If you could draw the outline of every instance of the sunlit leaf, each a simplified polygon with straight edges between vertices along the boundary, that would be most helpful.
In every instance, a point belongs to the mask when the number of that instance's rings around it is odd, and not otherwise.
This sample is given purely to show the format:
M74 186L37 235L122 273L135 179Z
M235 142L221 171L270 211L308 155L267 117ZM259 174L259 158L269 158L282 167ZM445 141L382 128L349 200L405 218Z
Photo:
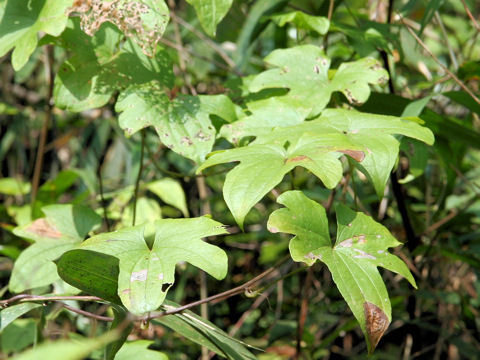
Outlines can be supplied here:
M161 305L170 287L174 282L175 265L181 261L186 261L202 269L217 279L222 279L227 274L227 257L224 251L216 246L204 242L200 238L227 233L221 224L205 217L188 219L164 219L156 222L155 238L152 248L148 247L144 237L144 225L122 229L114 232L97 235L83 242L77 249L82 250L89 250L110 255L119 258L118 295L127 309L133 313L140 314L155 310Z
M295 235L290 241L289 249L293 260L312 265L318 260L326 264L332 275L334 281L359 323L367 341L369 352L373 351L391 321L391 305L385 285L376 267L380 266L403 276L416 288L415 281L404 262L390 253L387 249L401 245L385 227L363 213L355 212L340 204L336 206L337 224L337 236L334 244L330 241L328 223L324 208L319 204L311 200L299 191L288 191L276 200L287 207L275 211L269 216L268 229L272 232L283 232Z

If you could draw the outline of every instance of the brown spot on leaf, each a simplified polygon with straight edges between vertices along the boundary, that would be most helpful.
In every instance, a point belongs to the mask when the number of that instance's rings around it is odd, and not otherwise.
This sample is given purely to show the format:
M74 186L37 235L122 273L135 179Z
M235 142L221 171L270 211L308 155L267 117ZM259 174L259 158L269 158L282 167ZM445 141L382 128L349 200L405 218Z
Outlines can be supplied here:
M31 233L35 234L42 237L55 238L60 238L62 235L59 231L52 226L43 218L34 221L26 230Z
M365 157L365 153L363 151L355 150L350 150L346 149L348 150L339 150L339 152L340 152L351 157L358 162L359 162L363 161Z
M300 156L296 156L292 158L287 159L285 162L285 163L294 162L299 162L310 158L306 157L308 156L302 155L298 155Z
M366 328L368 339L371 345L369 350L370 354L375 348L388 327L390 323L386 315L383 310L376 305L367 301L363 305L366 324Z

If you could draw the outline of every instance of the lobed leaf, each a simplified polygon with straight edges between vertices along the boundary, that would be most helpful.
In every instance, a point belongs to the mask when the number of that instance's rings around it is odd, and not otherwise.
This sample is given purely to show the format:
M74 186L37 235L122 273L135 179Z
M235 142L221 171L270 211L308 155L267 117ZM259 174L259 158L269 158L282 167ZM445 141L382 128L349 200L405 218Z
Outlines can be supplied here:
M118 294L124 306L134 314L142 314L155 310L162 304L168 290L174 282L175 264L181 261L186 261L202 269L217 279L221 279L226 276L228 266L227 257L224 251L217 247L200 240L204 237L227 233L221 224L205 217L188 219L163 219L155 222L156 232L155 238L152 248L148 247L144 237L144 225L121 229L115 232L97 235L83 242L77 249L82 250L89 250L113 256L119 259Z
M430 130L419 125L416 119L407 119L395 117L361 113L355 111L340 109L326 109L318 119L289 126L278 127L271 129L263 128L255 134L257 139L248 146L214 153L196 170L199 172L208 167L227 162L239 161L241 163L227 174L223 190L224 198L236 221L241 227L248 211L282 180L285 174L297 166L305 167L320 179L328 189L335 187L341 179L343 170L339 158L344 154L356 160L356 164L372 182L378 195L382 196L391 171L398 156L399 142L392 134L401 134L431 144L434 139ZM247 130L252 132L252 126Z
M380 266L403 276L416 288L415 281L404 262L390 253L387 249L401 245L390 233L388 229L362 213L353 211L341 204L336 207L337 221L337 235L335 244L331 243L325 211L321 205L311 200L299 191L287 191L276 200L286 208L277 210L270 215L267 228L272 232L283 232L295 235L290 241L290 252L293 259L311 266L318 260L326 264L332 275L334 282L358 321L367 341L369 352L373 351L391 321L391 306L386 287L376 267Z
M364 58L357 61L342 63L330 79L329 75L330 61L326 56L321 48L311 45L304 45L291 48L275 50L266 57L264 61L274 67L257 75L250 84L249 90L255 92L270 88L286 88L290 89L289 93L278 98L289 105L297 108L299 112L303 113L308 117L316 116L326 107L333 92L341 91L351 104L359 104L365 102L370 94L369 84L376 85L385 84L388 78L388 74L374 58Z

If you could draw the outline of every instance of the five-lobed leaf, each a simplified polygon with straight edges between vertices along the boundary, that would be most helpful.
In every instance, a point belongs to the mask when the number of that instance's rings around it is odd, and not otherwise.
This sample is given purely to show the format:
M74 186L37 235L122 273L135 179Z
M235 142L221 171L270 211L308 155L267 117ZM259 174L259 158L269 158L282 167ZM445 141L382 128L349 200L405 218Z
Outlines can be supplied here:
M363 213L355 212L340 204L336 207L337 221L337 237L334 245L330 239L327 219L324 208L319 204L305 196L301 191L287 191L276 200L285 207L274 212L269 216L268 229L272 232L283 232L295 235L290 242L289 248L293 260L312 265L318 260L326 264L332 274L333 280L358 321L367 341L369 352L372 352L391 321L391 306L386 287L376 267L380 266L403 276L416 288L415 282L405 263L390 253L387 249L401 245L386 228Z
M385 84L388 78L388 74L374 58L365 58L352 62L344 62L334 73L333 77L329 76L330 60L319 47L312 45L301 45L294 48L273 50L263 61L274 67L257 75L249 85L249 91L254 92L270 88L286 88L290 90L287 94L279 97L279 99L309 117L318 115L327 105L333 92L341 91L351 104L359 104L365 102L370 94L369 84Z
M156 234L152 248L148 247L144 237L144 225L119 230L115 232L101 234L88 239L80 245L78 249L94 251L114 256L119 259L118 294L124 306L133 313L142 314L155 310L161 305L169 288L174 282L175 265L181 261L186 261L202 269L217 279L221 279L226 276L228 263L226 253L218 247L207 243L201 240L202 237L224 234L226 231L221 224L206 217L186 219L165 219L155 222Z
M433 135L429 129L421 126L413 119L405 119L396 117L362 113L343 109L327 109L315 120L298 123L295 125L272 128L264 127L257 127L256 140L247 146L214 153L198 168L198 172L208 167L227 162L240 161L240 164L227 174L223 190L225 200L240 227L248 211L282 180L285 174L297 166L305 167L320 179L328 189L335 187L341 179L343 169L339 158L344 154L356 160L356 164L372 182L378 195L382 197L385 186L398 155L399 142L392 134L400 134L414 138L429 144L433 143ZM255 127L248 127L247 132L251 135ZM232 125L231 129L242 130Z

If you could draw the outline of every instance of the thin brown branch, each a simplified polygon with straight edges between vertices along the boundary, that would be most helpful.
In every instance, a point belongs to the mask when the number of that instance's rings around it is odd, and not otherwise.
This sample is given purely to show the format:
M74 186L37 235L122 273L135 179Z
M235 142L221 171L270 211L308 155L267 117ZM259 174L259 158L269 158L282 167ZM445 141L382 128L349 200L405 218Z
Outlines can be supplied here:
M206 57L199 54L192 50L187 48L183 48L184 51L197 58L208 63L214 64L216 66L224 70L228 71L232 70L230 68L224 64L219 62L214 59L210 59ZM179 46L173 42L165 38L160 38L160 42L167 46L172 48L178 51L180 50Z
M95 296L84 296L80 295L66 296L48 296L25 294L19 294L8 299L0 301L0 307L5 307L10 305L13 303L18 302L22 303L26 302L43 301L62 301L66 300L83 301L103 301L102 298Z
M112 317L107 317L95 314L90 312L75 308L63 303L60 304L64 307L64 308L68 310L88 317L91 318L102 321L111 322L114 320Z
M477 201L478 201L478 197L474 197L467 202L467 204L460 209L453 209L443 218L433 224L426 229L423 234L427 235L435 231L442 226L457 216L465 211Z
M133 207L132 226L135 226L136 220L136 208L138 197L139 188L140 186L140 182L143 170L144 165L143 167L144 152L146 144L146 139L145 129L141 129L141 151L140 156L139 169L136 181L135 186L134 192Z
M222 48L208 37L191 25L175 14L171 15L172 20L175 20L184 27L206 43L209 46L221 57L230 68L230 70L234 71L236 75L241 76L242 74L236 69L236 65L235 63Z
M244 292L244 291L263 279L282 265L288 260L290 259L290 255L287 255L277 263L277 264L263 272L257 276L241 285L218 294L175 308L173 308L164 312L152 314L148 317L143 319L148 320L174 314L176 314L194 307L201 305L202 303L206 303L221 299L225 299L232 296L237 295Z
M307 271L299 312L297 328L296 341L296 353L294 359L296 360L300 359L301 353L301 347L304 330L308 310L310 294L312 284L313 274L313 268L309 267Z
M467 5L465 1L466 0L461 0L464 6L466 12L468 16L472 22L476 30L480 32L480 26L473 15L472 14Z
M461 88L471 96L474 101L480 104L480 100L461 80L444 65L441 62L430 50L426 45L417 35L406 23L403 18L399 13L399 18L402 23L413 37L414 37L417 42L434 61L447 73L449 77L455 81Z
M48 90L46 100L46 106L45 115L40 134L32 181L31 202L33 212L33 205L36 199L40 182L41 172L42 172L48 128L52 118L53 108L53 90L54 84L53 61L53 49L52 45L47 45L45 49L45 69L47 80L47 84Z

